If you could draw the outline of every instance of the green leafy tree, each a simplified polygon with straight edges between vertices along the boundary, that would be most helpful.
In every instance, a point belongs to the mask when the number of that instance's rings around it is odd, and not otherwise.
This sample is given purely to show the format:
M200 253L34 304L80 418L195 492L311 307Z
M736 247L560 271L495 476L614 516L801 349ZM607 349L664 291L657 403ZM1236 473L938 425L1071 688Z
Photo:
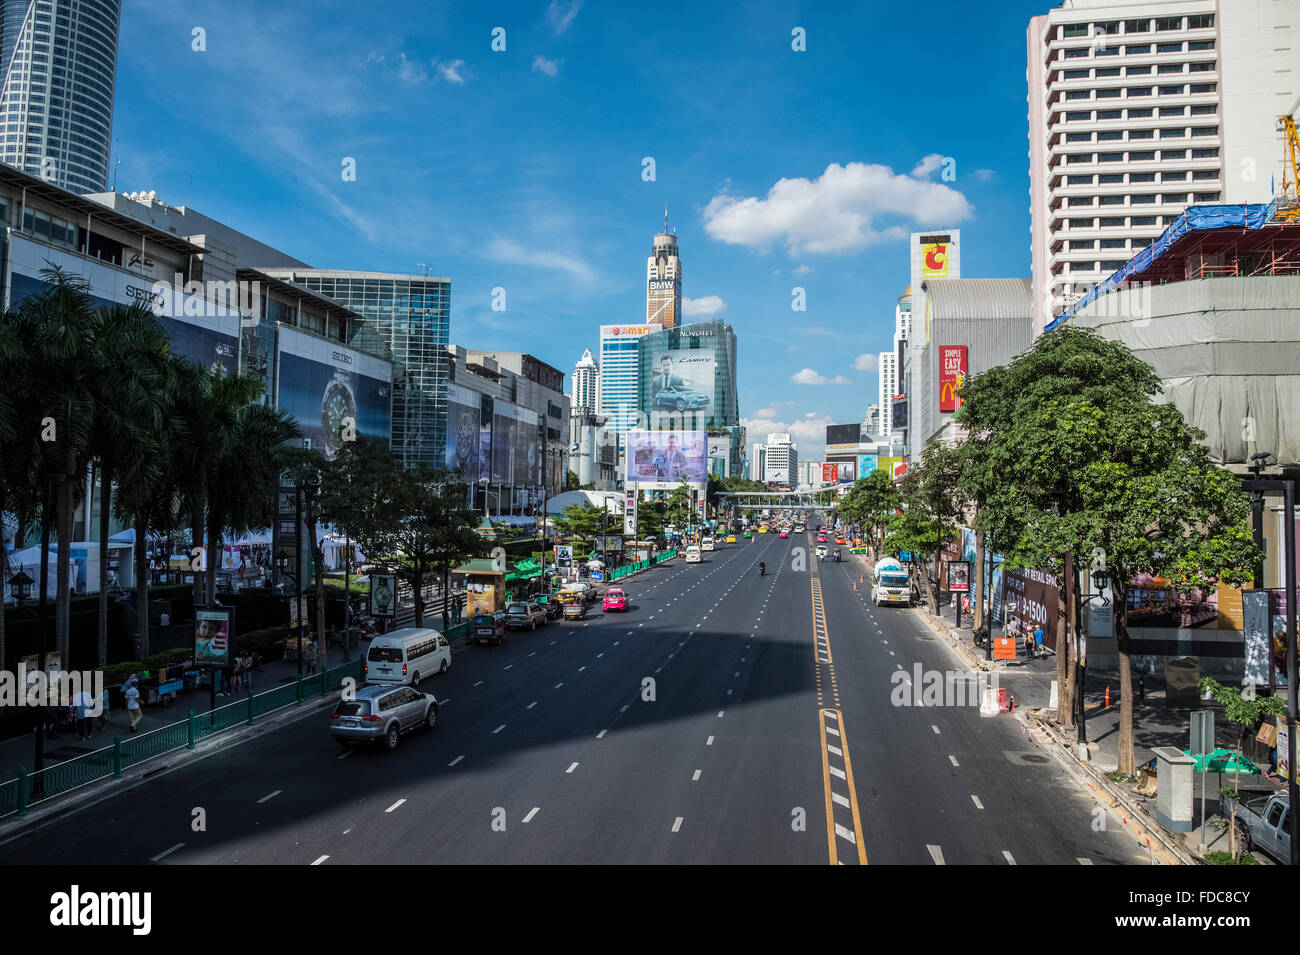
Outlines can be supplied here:
M1064 555L1086 565L1093 553L1104 553L1106 569L1115 585L1116 629L1121 702L1118 771L1132 774L1132 682L1126 614L1127 582L1140 572L1166 575L1181 589L1247 580L1254 553L1249 530L1249 502L1233 477L1210 463L1200 432L1188 426L1174 406L1153 403L1161 382L1153 369L1120 344L1067 324L1038 338L1032 348L1009 363L972 378L963 387L958 421L981 442L979 451L994 481L980 477L979 521L1001 545L1008 568L1031 567L1057 574L1064 590ZM1058 720L1071 720L1073 662L1064 634L1065 609L1057 623L1058 679L1062 691ZM1063 591L1059 605L1068 608Z
M553 518L552 523L566 539L593 545L596 537L600 535L604 511L587 502L580 502L568 506L561 515Z
M902 498L899 490L894 484L891 477L879 469L867 477L858 480L838 504L837 511L848 521L862 528L872 543L872 547L878 557L891 516L900 505ZM834 491L826 491L824 503L834 503Z
M670 491L665 503L664 515L666 523L676 528L680 532L691 520L691 488L684 479Z

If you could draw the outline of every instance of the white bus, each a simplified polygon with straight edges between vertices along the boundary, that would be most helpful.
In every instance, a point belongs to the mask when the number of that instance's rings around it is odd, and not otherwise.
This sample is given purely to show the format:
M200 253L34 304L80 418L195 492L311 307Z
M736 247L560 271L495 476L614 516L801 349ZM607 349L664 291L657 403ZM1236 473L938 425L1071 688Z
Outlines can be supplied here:
M451 650L448 640L436 630L428 628L404 628L372 639L366 657L364 679L371 684L398 683L416 685L425 677L435 672L446 672L451 664Z

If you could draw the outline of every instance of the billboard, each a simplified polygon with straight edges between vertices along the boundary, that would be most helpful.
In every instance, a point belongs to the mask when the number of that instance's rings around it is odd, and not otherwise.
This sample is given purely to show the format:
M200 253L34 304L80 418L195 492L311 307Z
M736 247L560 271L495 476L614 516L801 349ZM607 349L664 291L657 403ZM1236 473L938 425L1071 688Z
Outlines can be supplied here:
M478 480L480 473L479 459L480 437L480 395L459 384L449 384L447 394L447 428L445 466L448 471L460 471L464 479L471 482Z
M635 484L626 482L625 487L624 518L624 535L635 539L637 531L637 512L639 493Z
M378 442L387 449L391 430L391 365L340 344L329 342L290 327L280 326L276 406L293 416L306 439L328 460L333 460L347 441L359 439Z
M826 425L826 446L847 445L855 445L861 441L861 423L834 425Z
M906 397L892 400L891 405L891 419L893 429L897 431L906 430L909 426L909 403Z
M1020 637L1041 627L1044 632L1044 645L1055 651L1056 627L1058 612L1058 582L1056 577L1037 570L1008 570L1003 573L1004 592L1002 601L1006 636Z
M822 479L822 483L837 483L838 468L837 464L828 462L821 465Z
M940 376L939 411L953 412L961 407L961 400L957 393L961 388L967 373L967 345L947 345L939 347Z
M233 648L233 612L232 608L210 609L195 609L194 664L203 668L229 668L232 664L231 656Z
M874 454L859 454L857 463L858 477L859 479L867 477L877 469L878 465L878 456Z
M704 409L711 404L714 393L716 369L716 360L713 352L700 349L669 349L661 355L653 372L650 389L652 410L689 411Z
M927 236L922 239L921 246L922 278L949 278L949 251L950 247L949 236Z
M683 480L690 484L707 484L707 433L703 431L632 431L626 433L626 481L637 483L642 490L666 490L674 488Z

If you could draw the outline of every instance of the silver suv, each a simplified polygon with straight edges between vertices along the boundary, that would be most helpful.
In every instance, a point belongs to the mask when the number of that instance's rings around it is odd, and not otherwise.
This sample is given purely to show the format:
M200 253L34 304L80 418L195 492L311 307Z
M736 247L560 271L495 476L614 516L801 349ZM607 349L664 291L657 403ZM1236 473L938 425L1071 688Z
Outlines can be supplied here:
M540 604L533 602L514 602L507 605L505 612L506 627L522 629L526 627L535 631L539 624L544 625L549 621L545 610Z
M356 691L351 699L340 700L331 716L330 732L341 747L346 748L354 744L380 743L389 751L396 748L401 735L422 726L431 730L438 726L438 703L433 694L425 693L409 686L376 685L364 687Z

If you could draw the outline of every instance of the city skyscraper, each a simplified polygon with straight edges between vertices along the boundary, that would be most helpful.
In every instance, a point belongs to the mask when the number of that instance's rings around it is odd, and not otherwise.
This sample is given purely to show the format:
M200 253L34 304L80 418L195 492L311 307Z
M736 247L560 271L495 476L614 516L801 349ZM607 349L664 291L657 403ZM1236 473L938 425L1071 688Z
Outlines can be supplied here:
M1275 0L1065 0L1049 13L1030 19L1027 34L1032 270L1036 335L1053 317L1152 243L1190 205L1205 203L1270 203L1281 176L1281 146L1275 123L1300 93L1295 70L1297 52L1287 37L1300 31L1300 3Z
M638 424L640 406L639 399L639 339L647 333L660 330L658 325L600 325L600 378L597 413L607 419L606 428L621 436Z
M899 393L898 384L897 355L895 351L879 353L879 404L878 426L880 435L889 436L892 428L892 400L894 395Z
M0 93L0 161L58 186L81 194L105 192L108 185L118 37L121 0L3 0L0 11L0 66L4 73Z
M647 292L646 323L671 328L680 324L682 311L682 271L676 235L667 232L667 214L665 208L665 231L655 236L652 252L647 261Z
M574 368L572 379L572 401L571 410L574 415L594 414L598 408L600 366L594 359L590 350L586 349Z

